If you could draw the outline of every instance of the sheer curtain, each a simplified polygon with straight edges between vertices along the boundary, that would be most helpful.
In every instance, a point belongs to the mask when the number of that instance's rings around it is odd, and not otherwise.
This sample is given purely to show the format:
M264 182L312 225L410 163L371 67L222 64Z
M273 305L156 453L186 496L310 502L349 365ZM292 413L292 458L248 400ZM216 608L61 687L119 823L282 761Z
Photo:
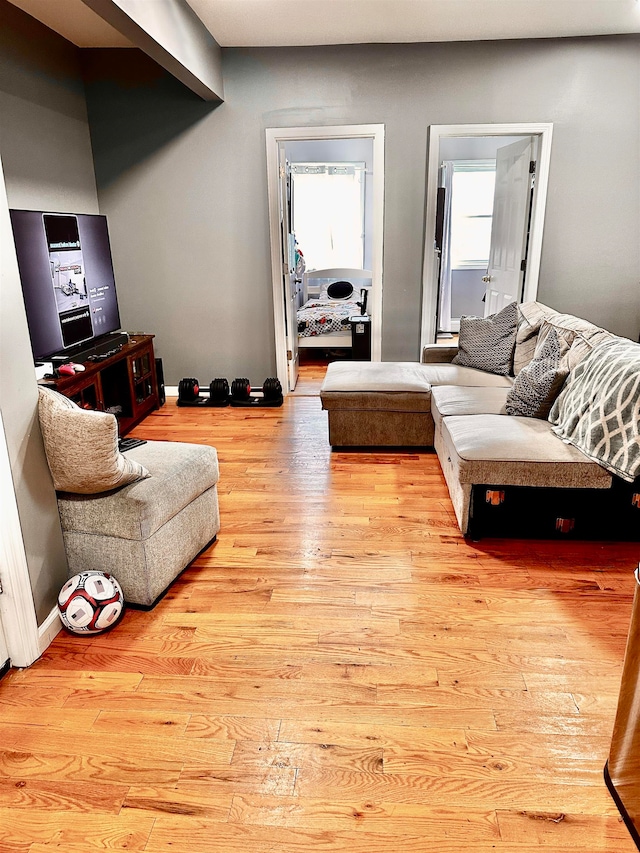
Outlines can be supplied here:
M364 229L363 170L350 166L345 167L314 164L308 165L309 172L300 171L304 164L294 164L292 168L293 190L293 228L297 242L304 256L307 270L341 267L362 269L364 261Z
M452 330L451 303L452 274L451 253L451 220L454 161L443 161L440 170L440 186L445 188L443 224L442 249L440 260L438 330L436 331L450 334Z

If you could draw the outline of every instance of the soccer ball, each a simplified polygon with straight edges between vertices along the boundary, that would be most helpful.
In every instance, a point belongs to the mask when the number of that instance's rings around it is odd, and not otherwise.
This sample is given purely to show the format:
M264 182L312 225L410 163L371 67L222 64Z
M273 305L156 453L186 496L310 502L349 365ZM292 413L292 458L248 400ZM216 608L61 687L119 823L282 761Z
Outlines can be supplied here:
M97 571L86 571L75 575L64 584L58 596L58 608L62 623L70 631L80 634L96 634L113 627L120 618L124 610L124 597L119 583L112 575Z

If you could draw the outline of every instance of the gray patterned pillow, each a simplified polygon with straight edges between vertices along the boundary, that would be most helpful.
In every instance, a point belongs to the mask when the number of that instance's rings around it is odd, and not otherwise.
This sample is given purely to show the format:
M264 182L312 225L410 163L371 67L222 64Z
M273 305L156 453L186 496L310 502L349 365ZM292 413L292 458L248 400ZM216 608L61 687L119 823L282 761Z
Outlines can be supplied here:
M82 494L92 494L107 491L150 476L149 472L140 464L120 453L118 449L118 425L114 415L101 412L84 410L56 391L40 387L38 414L48 463L56 490Z
M540 334L541 340L530 363L521 369L507 395L506 406L507 414L546 419L552 406L562 387L569 372L567 356L571 344L565 338L559 338L556 329L544 322Z
M452 363L501 375L510 375L512 367L518 319L517 303L513 302L496 314L483 318L463 316L460 321L459 350Z

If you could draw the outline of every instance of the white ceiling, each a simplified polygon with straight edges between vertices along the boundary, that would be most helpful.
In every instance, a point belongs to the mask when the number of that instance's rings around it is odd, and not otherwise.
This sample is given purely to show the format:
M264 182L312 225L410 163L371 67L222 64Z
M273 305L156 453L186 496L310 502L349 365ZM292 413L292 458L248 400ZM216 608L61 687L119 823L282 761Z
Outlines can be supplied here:
M640 32L640 0L186 0L222 47L279 46L366 43L392 43L556 37L634 33ZM113 47L130 45L129 41L92 11L80 0L10 0L16 5L80 47Z
M638 32L640 28L640 3L635 0L187 0L221 46L257 46L416 42L550 37Z

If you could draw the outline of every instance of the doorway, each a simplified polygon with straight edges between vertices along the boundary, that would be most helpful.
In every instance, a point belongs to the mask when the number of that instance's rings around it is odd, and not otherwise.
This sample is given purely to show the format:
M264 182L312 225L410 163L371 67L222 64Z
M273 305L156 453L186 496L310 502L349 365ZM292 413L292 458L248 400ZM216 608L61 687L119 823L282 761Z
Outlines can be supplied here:
M328 259L337 258L329 252L338 243L330 234L339 226L342 234L345 227L326 222L317 230L325 232L326 239L314 244L312 252L318 254L317 263L326 263L328 267L348 267L367 269L370 276L368 309L371 319L371 358L375 361L381 359L382 311L382 261L384 182L384 125L352 125L344 126L266 129L267 163L276 363L277 376L287 394L295 387L298 337L296 309L300 307L302 276L299 261L300 254L304 259L305 246L298 243L293 232L291 199L293 179L299 174L299 186L315 183L313 178L305 179L314 173L321 176L316 192L332 191L332 185L355 204L360 190L363 227L359 246L352 257L358 257L358 264L353 267L354 262L329 263ZM292 164L296 167L292 181ZM319 216L323 206L318 205Z
M520 124L431 126L429 130L421 343L421 348L436 341L437 333L456 334L461 314L485 315L499 309L504 300L526 301L535 299L537 295L551 145L552 124ZM507 207L503 202L503 182L499 179L499 202L494 213L496 162L501 175L506 158L497 152L532 151L526 158L526 182L521 179L522 189L518 189L518 228L505 227L505 222L516 216L516 211L505 213ZM506 254L494 245L507 234L513 243L515 231L517 246ZM457 222L458 230L452 246L452 221ZM506 257L514 269L503 271ZM459 205L452 210L456 187ZM509 178L515 172L509 164ZM536 172L529 177L529 167Z

